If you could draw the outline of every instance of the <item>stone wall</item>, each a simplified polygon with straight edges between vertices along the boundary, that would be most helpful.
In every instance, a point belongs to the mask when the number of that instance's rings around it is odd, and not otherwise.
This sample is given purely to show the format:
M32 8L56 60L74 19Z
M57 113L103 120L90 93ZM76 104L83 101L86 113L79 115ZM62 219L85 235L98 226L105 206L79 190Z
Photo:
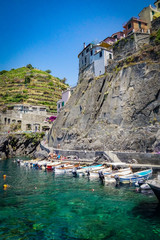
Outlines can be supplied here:
M136 32L138 33L134 33L121 40L114 44L113 48L113 52L114 60L117 61L118 61L127 57L128 57L134 53L142 48L145 44L149 44L149 34L145 33L144 33Z
M46 112L41 115L40 112L34 113L22 113L12 110L7 110L7 112L5 113L0 113L1 127L1 132L9 131L11 126L11 124L20 124L21 128L22 131L26 131L28 130L35 131L36 129L42 131L43 126L44 127L46 127L50 128L51 126L52 125L47 122L43 122L47 119L46 118L51 116L51 114L47 114ZM30 124L30 129L26 129L29 127Z

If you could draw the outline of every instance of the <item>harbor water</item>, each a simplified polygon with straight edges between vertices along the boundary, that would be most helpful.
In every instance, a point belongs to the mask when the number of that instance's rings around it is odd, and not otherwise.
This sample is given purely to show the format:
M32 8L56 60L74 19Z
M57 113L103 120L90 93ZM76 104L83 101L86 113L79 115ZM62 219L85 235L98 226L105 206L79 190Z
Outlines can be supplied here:
M144 194L137 192L135 187L131 186L124 186L116 187L112 185L107 185L103 184L97 179L90 179L86 177L75 178L71 175L67 174L59 175L54 175L52 171L39 170L17 165L12 158L4 161L0 161L0 240L35 240L39 239L62 240L75 240L73 239L82 240L104 240L108 239L113 240L117 239L120 240L156 240L160 239L160 207L156 198L153 194ZM3 188L4 183L9 185L5 191ZM6 179L2 178L5 173Z

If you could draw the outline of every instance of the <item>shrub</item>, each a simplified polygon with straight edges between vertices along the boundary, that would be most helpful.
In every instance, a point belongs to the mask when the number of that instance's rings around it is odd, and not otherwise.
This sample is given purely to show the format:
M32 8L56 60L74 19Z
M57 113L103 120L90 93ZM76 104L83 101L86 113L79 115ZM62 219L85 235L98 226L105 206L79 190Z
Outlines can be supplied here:
M47 84L50 86L54 86L53 82L52 81Z
M3 70L1 72L0 70L0 75L4 75L3 74L9 71Z
M44 71L50 74L51 72L51 70L47 69L49 70Z
M25 84L26 84L30 83L30 78L31 77L27 76L25 78Z
M27 64L26 67L26 68L33 69L34 69L32 65L31 64Z

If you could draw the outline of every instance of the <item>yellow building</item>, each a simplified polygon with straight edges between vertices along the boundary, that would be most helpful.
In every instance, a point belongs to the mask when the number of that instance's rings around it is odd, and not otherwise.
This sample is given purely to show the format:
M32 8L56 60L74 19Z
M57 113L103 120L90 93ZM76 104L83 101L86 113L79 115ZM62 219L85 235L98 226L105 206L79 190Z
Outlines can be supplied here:
M149 6L144 8L139 14L140 19L146 22L147 22L149 30L151 27L151 23L153 20L155 15L156 17L160 16L160 0L158 0L154 3L156 7L156 8L151 6L150 4Z

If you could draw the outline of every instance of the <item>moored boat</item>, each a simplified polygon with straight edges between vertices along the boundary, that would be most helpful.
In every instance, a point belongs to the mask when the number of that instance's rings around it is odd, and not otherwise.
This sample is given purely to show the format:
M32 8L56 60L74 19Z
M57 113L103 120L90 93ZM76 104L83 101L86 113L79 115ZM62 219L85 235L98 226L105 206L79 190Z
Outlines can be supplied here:
M136 172L135 173L124 176L120 176L119 178L115 178L121 183L135 183L140 180L143 179L147 179L152 176L152 169L147 169L147 170Z
M150 187L156 196L160 203L160 180L158 179L154 179L152 180L148 180L147 183Z

